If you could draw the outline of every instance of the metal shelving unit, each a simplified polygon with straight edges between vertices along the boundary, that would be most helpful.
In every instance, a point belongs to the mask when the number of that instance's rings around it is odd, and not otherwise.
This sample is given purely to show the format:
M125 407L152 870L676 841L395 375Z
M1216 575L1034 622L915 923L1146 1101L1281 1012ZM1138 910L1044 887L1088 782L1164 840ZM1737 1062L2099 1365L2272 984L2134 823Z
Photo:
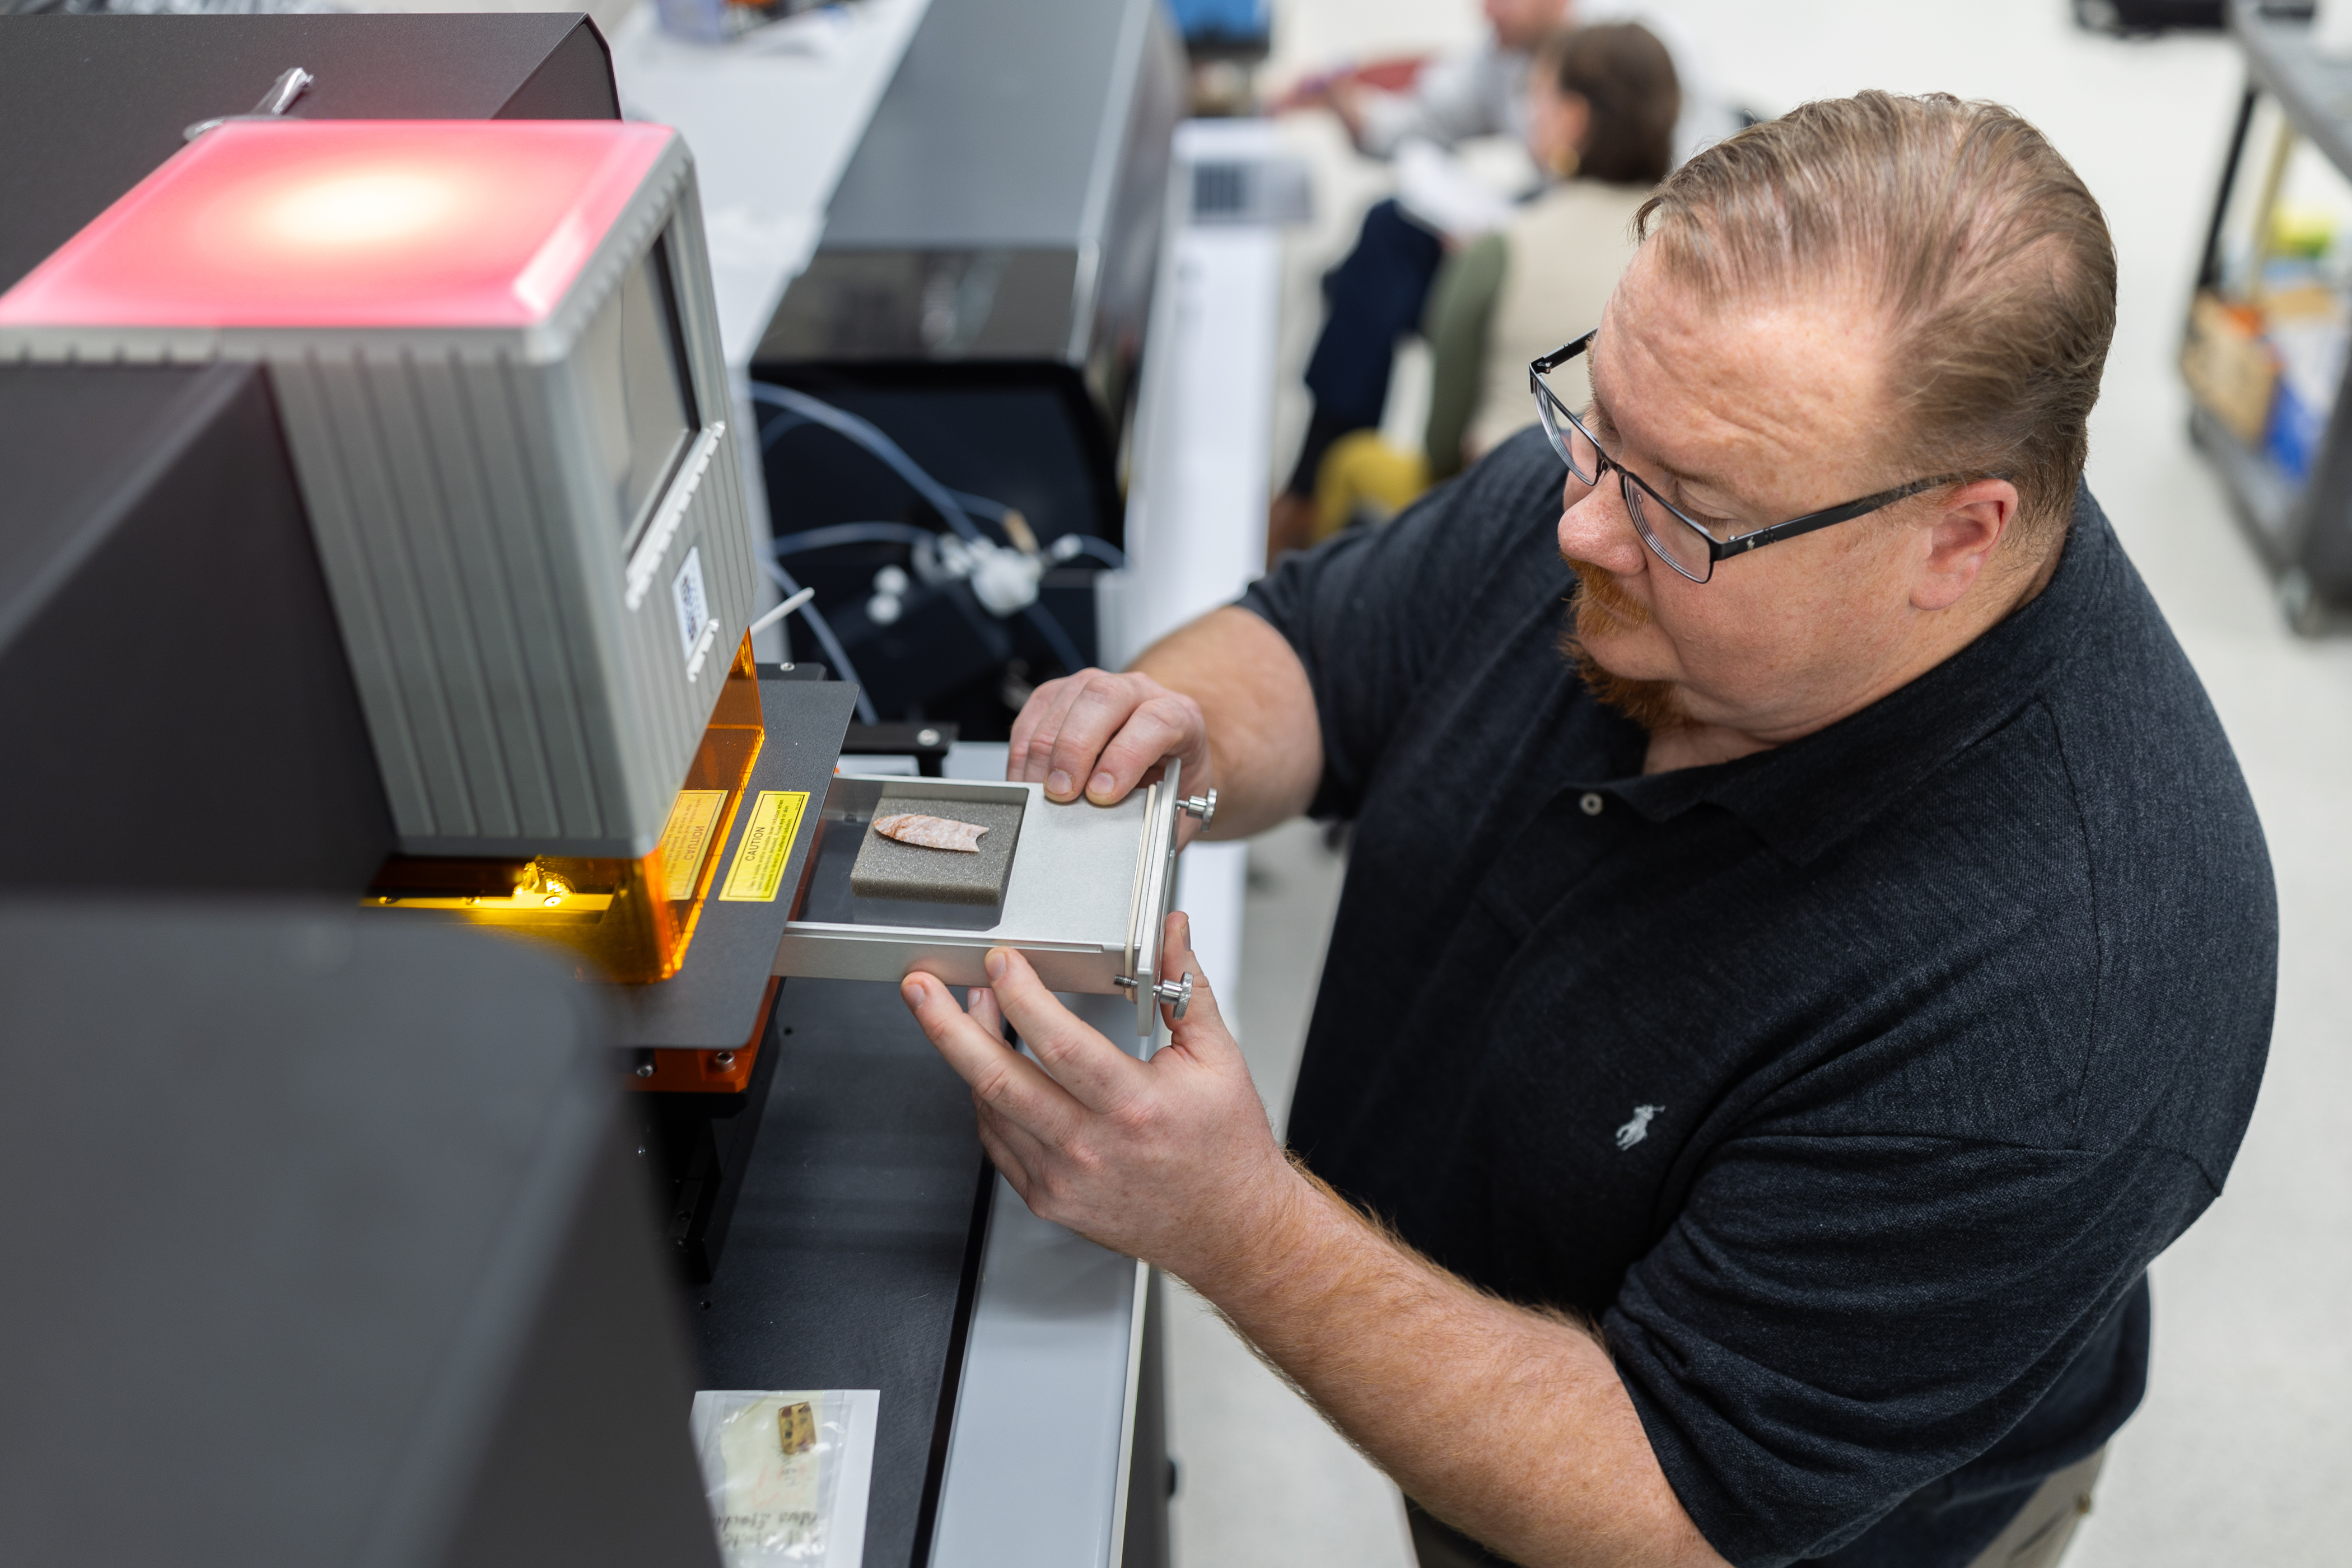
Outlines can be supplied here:
M2243 530L2275 579L2281 608L2295 629L2313 634L2352 611L2352 401L2343 397L2352 331L2352 59L2325 57L2313 45L2310 26L2240 0L2230 7L2230 26L2247 60L2248 79L2214 206L2183 344L2182 368L2197 398L2189 433L2227 486Z

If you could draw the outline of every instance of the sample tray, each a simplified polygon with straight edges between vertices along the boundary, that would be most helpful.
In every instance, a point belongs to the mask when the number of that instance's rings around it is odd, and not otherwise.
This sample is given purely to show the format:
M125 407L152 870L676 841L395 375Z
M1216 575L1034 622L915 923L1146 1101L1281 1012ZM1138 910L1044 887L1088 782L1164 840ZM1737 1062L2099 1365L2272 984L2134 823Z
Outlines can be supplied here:
M1171 758L1162 778L1110 806L1050 801L1036 784L841 774L834 779L824 802L801 905L784 929L774 969L779 975L894 982L919 969L954 985L985 985L983 957L990 947L1008 946L1023 952L1052 990L1133 996L1139 1036L1150 1033L1160 999L1172 1000L1181 982L1160 973L1161 934L1174 897L1178 822L1182 814L1213 808L1181 796L1180 765ZM850 887L850 870L874 816L912 807L936 810L956 801L1019 809L1018 835L1002 902L994 906L857 898Z

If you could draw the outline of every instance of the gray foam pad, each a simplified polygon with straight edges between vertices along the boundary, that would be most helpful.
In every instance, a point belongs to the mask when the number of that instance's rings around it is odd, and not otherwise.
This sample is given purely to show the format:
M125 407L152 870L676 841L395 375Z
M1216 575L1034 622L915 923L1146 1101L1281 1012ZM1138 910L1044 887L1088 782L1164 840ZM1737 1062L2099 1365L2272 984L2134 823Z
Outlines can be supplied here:
M851 872L851 890L856 897L992 907L1002 902L1023 814L1021 805L958 799L886 798L876 806L876 816L918 813L986 827L976 853L941 850L901 843L878 834L869 822Z

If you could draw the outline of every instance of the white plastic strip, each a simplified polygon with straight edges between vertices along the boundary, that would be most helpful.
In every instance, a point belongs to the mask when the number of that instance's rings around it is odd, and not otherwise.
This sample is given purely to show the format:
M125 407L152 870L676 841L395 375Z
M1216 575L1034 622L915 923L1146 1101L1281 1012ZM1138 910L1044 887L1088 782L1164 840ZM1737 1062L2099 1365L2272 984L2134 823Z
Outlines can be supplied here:
M639 608L656 580L663 556L676 536L689 504L727 427L724 422L713 422L698 433L625 570L625 603L632 612Z

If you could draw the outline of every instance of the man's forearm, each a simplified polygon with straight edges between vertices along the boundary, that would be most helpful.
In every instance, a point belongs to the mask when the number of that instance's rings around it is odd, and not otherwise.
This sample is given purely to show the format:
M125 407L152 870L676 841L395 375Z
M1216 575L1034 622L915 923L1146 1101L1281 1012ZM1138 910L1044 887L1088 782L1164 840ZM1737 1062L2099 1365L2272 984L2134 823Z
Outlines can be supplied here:
M1211 837L1235 838L1256 833L1302 813L1312 799L1322 768L1322 750L1312 690L1296 654L1278 632L1250 611L1227 606L1180 628L1146 650L1133 667L1171 690L1192 697L1205 718L1220 799Z
M1686 1515L1658 1466L1634 1408L1596 1335L1569 1321L1520 1309L1479 1291L1373 1228L1327 1188L1303 1178L1284 1198L1255 1243L1191 1281L1423 1506L1528 1568L1564 1564L1721 1564Z

